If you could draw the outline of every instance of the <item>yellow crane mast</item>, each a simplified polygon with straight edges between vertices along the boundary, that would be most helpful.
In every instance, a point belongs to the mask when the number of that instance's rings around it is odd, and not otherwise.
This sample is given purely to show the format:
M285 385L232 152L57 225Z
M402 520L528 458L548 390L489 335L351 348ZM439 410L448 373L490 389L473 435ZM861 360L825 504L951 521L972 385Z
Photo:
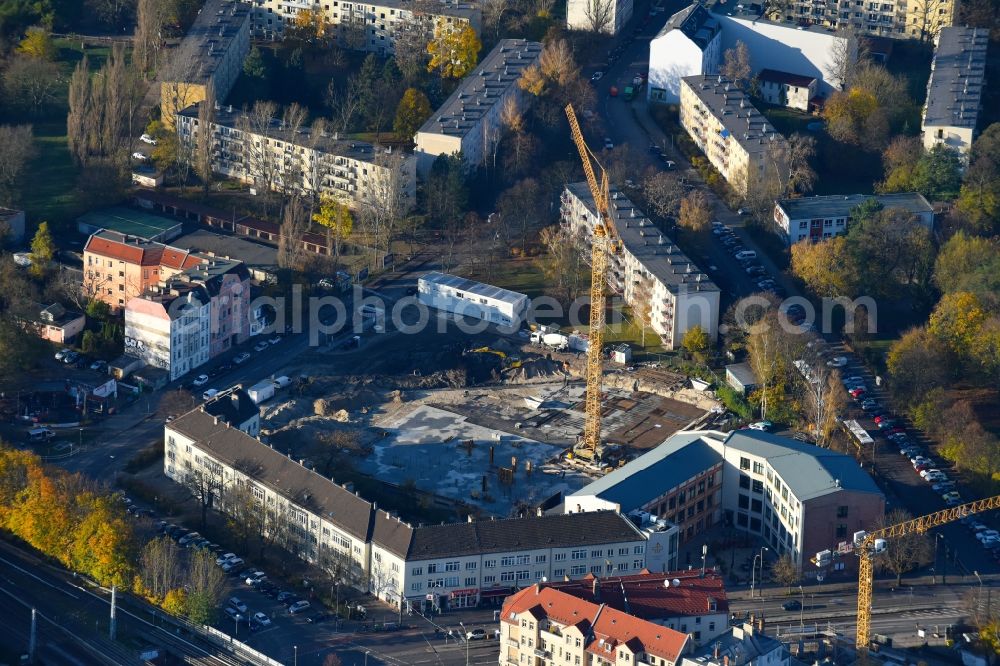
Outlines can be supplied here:
M856 646L859 650L867 650L870 639L870 634L874 557L882 550L877 543L890 539L914 533L923 533L931 529L979 512L1000 508L1000 495L959 505L883 528L866 534L860 542L855 544L855 552L859 557L859 580Z
M587 356L585 414L585 421L582 441L574 451L586 458L595 459L600 451L601 432L602 350L605 311L604 287L608 255L617 251L618 243L618 234L608 208L609 194L608 175L584 140L573 106L569 103L565 108L573 139L578 149L589 188L593 197L599 218L593 230L591 261L591 290L589 326L589 348ZM594 162L601 171L601 180L599 185L594 169Z

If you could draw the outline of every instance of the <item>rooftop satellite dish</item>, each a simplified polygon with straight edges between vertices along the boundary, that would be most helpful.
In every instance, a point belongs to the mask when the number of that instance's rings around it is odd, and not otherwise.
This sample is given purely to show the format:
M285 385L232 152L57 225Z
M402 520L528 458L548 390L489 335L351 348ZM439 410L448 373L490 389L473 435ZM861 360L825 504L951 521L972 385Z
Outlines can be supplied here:
M679 587L681 583L680 579L674 578L672 581L672 585L675 587Z

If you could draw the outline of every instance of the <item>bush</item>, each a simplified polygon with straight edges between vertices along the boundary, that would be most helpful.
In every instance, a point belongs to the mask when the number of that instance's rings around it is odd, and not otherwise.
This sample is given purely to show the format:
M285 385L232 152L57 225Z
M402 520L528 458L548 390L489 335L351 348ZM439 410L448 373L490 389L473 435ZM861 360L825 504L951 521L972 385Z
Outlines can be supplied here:
M736 414L743 420L748 420L753 416L753 411L750 405L743 396L739 394L736 390L727 385L719 385L716 390L716 394L718 398L725 406L730 411Z
M155 443L142 449L133 456L128 462L125 467L126 472L133 474L155 463L163 457L164 451L164 445L162 440L159 440Z

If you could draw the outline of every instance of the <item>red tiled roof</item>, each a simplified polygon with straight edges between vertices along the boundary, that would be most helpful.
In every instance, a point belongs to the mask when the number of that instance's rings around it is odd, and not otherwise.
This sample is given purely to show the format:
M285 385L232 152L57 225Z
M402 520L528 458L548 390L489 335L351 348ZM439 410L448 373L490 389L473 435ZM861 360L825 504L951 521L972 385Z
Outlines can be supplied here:
M85 248L85 252L90 252L108 258L124 261L132 264L149 265L158 265L160 256L157 246L143 246L101 237L94 235L89 240Z
M201 262L198 258L191 255L190 251L167 246L164 249L159 263L164 266L178 270L185 270L197 265Z
M707 571L705 577L701 577L700 570L653 573L645 572L633 575L597 578L597 595L595 595L594 575L571 581L555 581L542 584L593 603L603 603L641 618L653 620L681 616L697 616L712 613L728 613L729 609L724 582L721 576L713 571ZM666 586L665 581L680 581L679 585ZM716 609L711 610L712 601Z
M613 649L625 643L633 653L643 652L674 662L678 661L688 639L686 634L638 618L604 604L598 605L551 587L537 585L525 589L507 598L503 607L502 620L510 624L516 623L515 616L528 612L536 616L540 610L547 619L560 625L577 627L586 637L585 649L594 654L608 654L604 646L611 645Z

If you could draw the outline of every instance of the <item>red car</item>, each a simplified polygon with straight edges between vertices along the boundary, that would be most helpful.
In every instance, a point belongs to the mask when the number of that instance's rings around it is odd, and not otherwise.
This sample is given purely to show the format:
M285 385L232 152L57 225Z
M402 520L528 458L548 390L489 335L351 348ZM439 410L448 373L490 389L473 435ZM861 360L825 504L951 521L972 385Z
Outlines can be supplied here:
M882 421L890 419L891 417L887 415L879 415L874 417L874 422L877 424L882 422Z
M859 399L866 394L865 389L861 388L855 388L850 391L850 395L855 399Z

